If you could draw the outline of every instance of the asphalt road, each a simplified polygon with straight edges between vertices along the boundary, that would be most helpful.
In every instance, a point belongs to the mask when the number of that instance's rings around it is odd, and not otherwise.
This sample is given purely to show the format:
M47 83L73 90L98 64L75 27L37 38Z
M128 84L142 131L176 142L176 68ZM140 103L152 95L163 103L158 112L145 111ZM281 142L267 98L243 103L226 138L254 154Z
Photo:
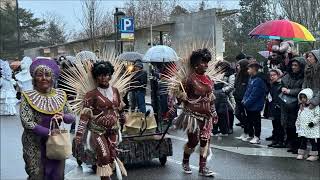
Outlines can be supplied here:
M226 137L212 137L211 145L213 149L213 156L208 165L216 174L215 179L272 179L276 180L297 179L302 180L306 179L313 180L320 180L320 161L315 162L299 161L295 159L295 155L287 153L285 149L273 149L266 146L268 142L262 141L261 145L252 145L239 141L233 137L240 135L241 129L237 126L233 135ZM166 166L162 167L157 159L150 162L146 162L127 166L128 176L123 178L125 180L177 180L210 179L198 176L198 163L199 155L196 151L191 157L190 162L194 174L186 175L182 172L181 163L184 143L187 141L182 131L171 131L168 137L172 138L173 146L173 156L168 158ZM26 174L24 170L24 162L22 156L21 134L23 130L18 116L0 116L1 134L1 180L15 180L26 179ZM75 180L78 179L100 179L93 174L90 166L83 165L79 168L73 157L66 161L65 179ZM262 140L271 134L271 121L267 120L263 120L262 125Z

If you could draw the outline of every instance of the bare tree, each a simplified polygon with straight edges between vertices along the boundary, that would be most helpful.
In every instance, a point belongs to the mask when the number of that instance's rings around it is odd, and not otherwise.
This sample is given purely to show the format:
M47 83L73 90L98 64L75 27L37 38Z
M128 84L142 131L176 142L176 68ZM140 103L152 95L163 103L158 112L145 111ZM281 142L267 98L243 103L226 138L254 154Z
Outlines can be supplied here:
M320 16L320 0L302 0L304 1L298 0L269 0L272 2L273 6L277 8L278 17L282 17L299 23L307 27L308 30L314 35L320 37L320 20L319 22Z
M112 14L112 12L108 12L104 15L103 20L99 29L99 35L107 35L114 32L114 18Z
M104 17L100 8L100 0L82 0L82 7L83 17L78 19L82 26L85 32L86 37L90 39L91 41L91 48L94 52L96 46L96 42L95 38L101 31L103 17Z
M152 24L156 24L164 22L168 20L171 12L174 8L176 5L177 1L157 0L158 1L140 0L127 0L126 4L125 2L125 7L127 15L136 17L135 18L135 23L136 27L148 26L148 25Z
M62 17L54 12L52 12L48 11L41 15L46 22L45 26L46 30L42 36L48 41L55 41L50 43L52 46L52 44L65 42L68 38L70 34L67 31L66 27L66 23ZM54 40L55 38L56 40L56 41Z

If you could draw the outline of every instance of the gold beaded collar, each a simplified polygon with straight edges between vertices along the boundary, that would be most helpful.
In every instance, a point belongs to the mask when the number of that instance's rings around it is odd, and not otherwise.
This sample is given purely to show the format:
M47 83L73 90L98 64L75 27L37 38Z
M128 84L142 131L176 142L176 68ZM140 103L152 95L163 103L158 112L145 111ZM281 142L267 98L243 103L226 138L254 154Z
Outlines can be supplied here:
M62 112L65 105L67 101L67 97L65 92L61 90L57 89L52 89L49 93L45 94L43 94L35 90L27 91L22 93L25 98L30 106L37 111L46 114L55 114L59 112Z

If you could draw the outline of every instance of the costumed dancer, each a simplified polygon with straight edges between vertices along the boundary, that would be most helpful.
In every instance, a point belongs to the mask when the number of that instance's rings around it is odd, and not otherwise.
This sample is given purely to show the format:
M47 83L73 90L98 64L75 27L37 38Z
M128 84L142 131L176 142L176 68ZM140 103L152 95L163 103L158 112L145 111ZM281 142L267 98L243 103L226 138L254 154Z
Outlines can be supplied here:
M16 82L12 77L12 71L8 62L9 61L4 61L0 59L1 72L0 85L1 89L0 90L0 115L15 115L17 112L15 107L18 100L16 98L16 91L14 87L14 86L16 83Z
M87 93L84 98L84 106L80 116L80 120L76 134L76 144L79 148L82 142L86 141L87 145L87 148L93 150L97 156L97 169L96 174L101 177L101 180L105 180L110 179L110 177L113 173L113 167L115 166L117 170L117 174L118 178L122 178L121 174L127 175L126 171L121 161L117 157L117 149L116 151L117 144L120 140L121 136L120 129L120 123L124 125L125 118L124 114L121 110L121 98L118 89L110 85L110 81L114 72L114 68L110 62L106 61L102 61L94 64L92 70L92 75L98 86L93 90ZM84 135L88 132L86 140Z
M64 179L65 160L54 160L46 158L46 142L48 138L50 123L53 118L68 124L72 123L76 119L70 112L68 107L66 93L61 90L53 88L55 82L59 76L59 68L54 60L41 58L34 61L31 65L30 69L33 79L34 90L27 91L23 92L20 107L20 116L22 125L24 129L22 136L23 156L25 163L25 169L28 175L28 179L33 180L41 180L45 179L56 180L60 180Z
M30 67L32 63L32 59L29 57L24 57L21 62L21 72L15 75L16 80L21 92L31 90L33 90L32 79L32 77L30 73Z
M188 174L192 173L189 163L190 156L194 151L196 146L200 141L199 175L203 176L214 177L214 172L208 169L206 165L208 155L211 154L210 143L210 135L212 130L213 124L216 124L218 120L215 108L213 89L214 82L205 74L208 68L208 63L212 57L210 51L205 48L193 51L189 59L190 71L183 83L183 85L176 94L178 101L182 102L184 106L183 112L177 119L176 123L177 129L183 129L187 132L188 140L184 147L183 162L183 171Z

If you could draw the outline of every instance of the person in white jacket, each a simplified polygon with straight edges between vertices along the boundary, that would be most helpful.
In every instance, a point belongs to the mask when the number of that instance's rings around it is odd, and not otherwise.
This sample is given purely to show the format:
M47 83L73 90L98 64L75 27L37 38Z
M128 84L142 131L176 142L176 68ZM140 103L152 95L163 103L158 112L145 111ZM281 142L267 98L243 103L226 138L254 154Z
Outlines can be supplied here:
M16 80L21 92L31 90L33 90L32 78L29 70L32 63L32 59L29 57L24 57L21 62L21 72L15 75Z
M296 123L296 130L298 135L301 139L301 143L299 148L298 150L298 154L297 159L301 161L304 157L307 147L308 140L311 144L311 149L309 152L309 157L306 159L310 161L315 161L319 159L317 146L320 140L320 109L319 105L314 108L309 108L308 100L309 100L313 97L313 93L312 89L308 88L306 88L301 91L298 96L300 104L300 109L298 113L298 117Z
M0 86L0 115L15 115L17 112L15 107L17 102L16 95L16 91L14 87L14 86L16 83L12 78L12 71L9 65L8 61L6 61L0 60L1 71Z

